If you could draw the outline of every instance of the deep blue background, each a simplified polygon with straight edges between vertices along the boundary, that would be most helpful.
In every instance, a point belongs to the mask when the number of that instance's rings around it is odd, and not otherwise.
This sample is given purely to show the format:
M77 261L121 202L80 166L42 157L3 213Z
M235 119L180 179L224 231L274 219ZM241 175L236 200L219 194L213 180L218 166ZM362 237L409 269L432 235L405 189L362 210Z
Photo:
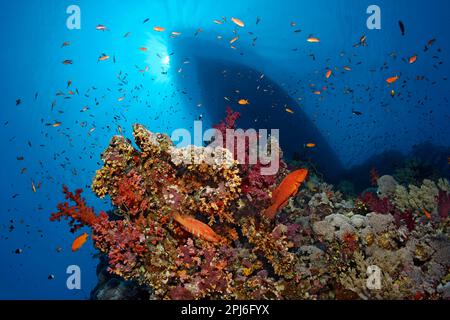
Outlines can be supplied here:
M305 1L74 1L48 0L44 1L0 1L0 24L2 47L0 51L1 70L0 157L0 299L58 299L87 298L95 283L96 252L90 242L74 254L69 249L75 236L69 233L66 223L50 223L48 218L58 202L62 200L61 185L66 184L72 189L83 186L88 202L98 210L108 210L108 201L97 200L88 189L98 164L99 156L120 124L125 135L130 136L131 123L141 122L153 131L171 132L175 128L191 126L202 113L205 127L218 120L228 103L222 96L238 99L230 84L217 86L224 81L214 70L222 66L265 74L296 111L293 115L285 113L283 105L273 109L273 118L298 127L299 133L289 127L289 148L295 149L308 141L301 134L301 123L313 124L320 134L323 142L345 169L349 168L389 149L408 153L414 145L424 142L446 147L450 146L448 91L449 61L450 5L449 1L367 1L363 0ZM82 291L69 291L65 285L65 268L75 263L82 268ZM382 8L382 30L366 30L366 7L375 3ZM67 5L79 4L82 15L82 30L68 30L65 25ZM247 26L237 31L240 37L232 50L227 42L233 37L234 24L215 25L213 19L240 17ZM242 96L250 99L250 106L231 105L251 121L258 116L258 105L252 104L252 96ZM67 94L66 84L70 78L80 94L68 99L54 96L59 89ZM391 99L385 79L396 74L402 77L393 87L400 96ZM126 92L118 92L117 73L128 73ZM352 48L362 34L367 35L368 47ZM115 57L116 61L96 62L102 52ZM317 87L328 86L328 90L319 96L312 94L313 84ZM327 82L324 76L327 68L340 67ZM320 44L307 43L306 38L311 34L320 38ZM418 60L413 66L401 60L419 54ZM406 24L406 36L399 34L398 19ZM433 37L437 42L425 53L422 48ZM152 29L156 24L165 27L167 32L157 34ZM111 30L104 32L94 30L97 24L105 24ZM179 31L183 34L174 40L168 36L171 31ZM31 182L43 184L35 194L31 189ZM352 107L364 113L360 118L351 114ZM160 60L173 52L168 66ZM63 122L59 128L44 125L56 121ZM352 72L340 73L344 65L352 66ZM144 76L138 71L147 65L151 68ZM60 62L71 58L74 65L66 66ZM425 75L426 81L414 81L417 75ZM60 48L63 41L71 41L70 47ZM145 54L137 49L143 46L150 48ZM14 254L15 249L23 249L22 254ZM350 87L354 94L343 94ZM20 106L15 106L16 99L22 99ZM87 112L79 112L85 106L90 107ZM128 39L122 36L127 32L132 32ZM197 28L204 30L195 37ZM379 70L386 63L389 69ZM83 96L90 87L89 97ZM56 105L52 111L51 105L56 99ZM55 280L46 279L51 273ZM210 69L205 67L207 57ZM252 47L253 37L258 38Z

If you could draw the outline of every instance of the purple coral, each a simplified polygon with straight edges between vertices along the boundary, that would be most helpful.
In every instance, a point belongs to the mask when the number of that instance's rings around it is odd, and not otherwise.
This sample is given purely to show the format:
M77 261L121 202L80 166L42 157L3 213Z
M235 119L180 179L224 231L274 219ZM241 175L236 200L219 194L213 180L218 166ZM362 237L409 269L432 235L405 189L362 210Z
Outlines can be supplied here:
M440 189L438 196L438 208L439 216L444 219L448 217L450 210L450 194L445 191L441 190Z
M366 192L358 198L364 203L365 204L366 204L371 211L384 214L392 213L394 211L394 207L393 205L388 198L383 198L381 199L373 193L371 192Z

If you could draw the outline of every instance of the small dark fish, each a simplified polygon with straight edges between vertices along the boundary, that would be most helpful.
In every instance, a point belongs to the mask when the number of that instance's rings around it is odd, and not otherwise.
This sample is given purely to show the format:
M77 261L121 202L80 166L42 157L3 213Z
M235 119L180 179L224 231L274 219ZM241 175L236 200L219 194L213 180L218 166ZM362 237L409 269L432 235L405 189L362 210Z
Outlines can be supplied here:
M143 25L144 24L149 21L149 18L147 18L143 21Z
M13 252L16 254L20 254L24 251L23 250L19 248L20 249L17 249Z
M16 106L20 105L21 103L21 99L17 99L16 102Z
M53 274L49 274L51 275L48 275L48 280L52 280L56 278L55 277Z
M352 110L352 112L354 115L361 116L362 114L362 112L356 110Z
M24 160L24 156L18 156L15 158L19 161L20 161Z
M402 36L406 35L405 34L405 27L403 22L399 20L398 22L399 26Z

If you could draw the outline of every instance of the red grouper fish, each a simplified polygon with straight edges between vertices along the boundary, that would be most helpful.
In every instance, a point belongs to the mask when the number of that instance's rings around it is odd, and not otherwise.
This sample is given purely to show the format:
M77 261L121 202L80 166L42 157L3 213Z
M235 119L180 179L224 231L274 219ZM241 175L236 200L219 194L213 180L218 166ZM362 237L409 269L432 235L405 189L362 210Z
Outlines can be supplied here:
M201 238L205 240L210 242L217 243L220 241L220 236L215 233L208 225L190 216L186 215L181 215L176 212L173 216L174 220L178 222L184 229L196 237Z
M295 196L301 184L306 178L308 174L308 169L299 169L288 174L279 185L272 193L272 202L271 206L266 209L263 214L270 219L273 219L280 210L287 205L290 197Z

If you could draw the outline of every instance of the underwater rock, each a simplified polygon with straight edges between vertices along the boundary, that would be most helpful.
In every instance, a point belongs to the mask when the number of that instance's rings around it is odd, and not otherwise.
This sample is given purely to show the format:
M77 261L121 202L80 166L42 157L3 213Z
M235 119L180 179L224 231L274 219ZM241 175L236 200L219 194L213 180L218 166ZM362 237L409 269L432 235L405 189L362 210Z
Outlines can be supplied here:
M112 278L96 288L96 290L92 292L91 298L95 300L150 300L150 293L145 289L139 286L133 282L121 280L116 278Z
M97 266L97 272L98 282L96 286L91 292L90 299L95 300L145 300L154 299L152 290L148 287L142 286L132 281L126 281L108 272L108 258L101 254L99 263Z

